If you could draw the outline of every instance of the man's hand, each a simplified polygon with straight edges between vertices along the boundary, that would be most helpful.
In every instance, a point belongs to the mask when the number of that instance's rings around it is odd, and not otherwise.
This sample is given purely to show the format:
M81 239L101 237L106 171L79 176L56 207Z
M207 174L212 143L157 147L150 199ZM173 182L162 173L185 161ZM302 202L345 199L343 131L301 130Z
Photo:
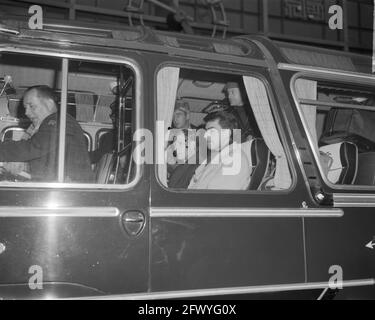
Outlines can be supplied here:
M21 162L8 162L3 164L3 170L5 170L13 175L17 175L24 171L28 171L28 167L27 163Z

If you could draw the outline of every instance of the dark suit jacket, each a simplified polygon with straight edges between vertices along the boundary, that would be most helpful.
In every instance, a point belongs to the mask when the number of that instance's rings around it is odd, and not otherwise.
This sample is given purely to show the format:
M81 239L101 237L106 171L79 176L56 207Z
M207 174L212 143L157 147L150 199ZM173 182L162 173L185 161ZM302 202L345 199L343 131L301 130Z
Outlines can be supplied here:
M171 173L168 184L168 187L173 188L182 188L187 189L191 179L194 175L195 171L199 164L191 164L185 163L187 164L181 164L176 166L176 167Z
M57 181L58 165L58 155L59 135L58 116L55 112L43 120L38 130L29 140L13 141L4 142L0 143L0 161L5 162L29 162L30 168L31 179L35 181L43 181L48 182ZM82 129L76 120L67 113L66 120L65 169L65 182L82 182L80 183L93 182L94 178Z

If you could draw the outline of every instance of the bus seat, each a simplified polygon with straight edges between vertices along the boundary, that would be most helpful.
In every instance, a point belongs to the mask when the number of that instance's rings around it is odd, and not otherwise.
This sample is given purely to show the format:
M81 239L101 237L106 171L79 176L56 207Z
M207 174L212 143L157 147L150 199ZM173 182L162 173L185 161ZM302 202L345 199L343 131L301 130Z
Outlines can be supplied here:
M245 153L249 161L251 168L251 177L250 182L248 188L250 190L257 190L259 187L267 171L269 163L270 156L270 152L263 139L259 138L254 138L243 143L242 144L242 149Z
M1 142L8 141L19 141L24 135L26 131L25 129L17 126L10 126L5 128L4 128L0 134L0 140Z
M93 121L94 115L94 95L90 93L85 93L77 92L76 94L75 92L76 112L76 117L77 121L88 122L89 122Z
M7 97L6 96L2 96L1 98L0 96L0 117L5 117L9 116L8 102L9 102Z
M92 139L89 133L85 131L83 131L83 136L84 134L85 141L87 148L88 151L90 152L92 148Z
M357 176L355 182L356 185L375 185L375 152L366 152L364 153L360 153L358 156L358 171Z
M336 184L353 184L355 180L357 174L358 164L358 149L356 145L350 142L344 141L320 147L319 150L323 152L330 157L332 161L328 170L327 177L330 182Z
M113 167L114 155L113 153L105 153L101 158L99 162L96 167L95 174L96 182L99 184L104 184L108 183L109 180L112 167Z

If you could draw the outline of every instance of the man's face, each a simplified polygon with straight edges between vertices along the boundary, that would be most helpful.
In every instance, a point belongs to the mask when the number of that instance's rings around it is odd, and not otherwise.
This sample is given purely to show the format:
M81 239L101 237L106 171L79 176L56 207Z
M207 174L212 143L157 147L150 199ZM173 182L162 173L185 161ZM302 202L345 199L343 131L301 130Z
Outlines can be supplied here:
M189 127L188 117L186 113L184 111L180 110L176 110L174 113L173 118L173 123L175 128L180 129L184 129Z
M39 126L42 121L49 115L51 114L47 106L47 104L44 98L39 98L36 90L32 90L28 92L24 95L23 102L25 109L25 113L27 117L31 120L34 125L35 126Z
M205 137L207 141L207 146L210 150L215 151L220 151L230 143L231 130L229 129L223 129L220 124L219 119L215 119L217 120L210 121L206 123L206 130Z
M227 89L227 93L229 102L231 106L242 106L243 104L243 102L241 94L240 89L235 87L236 88L231 88Z

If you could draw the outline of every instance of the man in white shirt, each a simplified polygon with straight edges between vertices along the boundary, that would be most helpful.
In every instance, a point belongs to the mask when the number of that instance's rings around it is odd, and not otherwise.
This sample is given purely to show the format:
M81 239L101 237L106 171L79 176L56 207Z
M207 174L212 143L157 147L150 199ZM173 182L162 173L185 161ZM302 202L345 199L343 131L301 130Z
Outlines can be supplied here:
M196 170L194 175L188 187L190 189L207 189L230 190L246 190L249 185L251 172L250 164L245 154L242 150L240 142L238 141L241 135L236 129L239 131L236 117L230 113L223 111L209 114L205 117L206 127L206 132L205 137L207 140L207 145L211 152L210 159L205 160ZM234 133L238 133L238 139L234 139Z

